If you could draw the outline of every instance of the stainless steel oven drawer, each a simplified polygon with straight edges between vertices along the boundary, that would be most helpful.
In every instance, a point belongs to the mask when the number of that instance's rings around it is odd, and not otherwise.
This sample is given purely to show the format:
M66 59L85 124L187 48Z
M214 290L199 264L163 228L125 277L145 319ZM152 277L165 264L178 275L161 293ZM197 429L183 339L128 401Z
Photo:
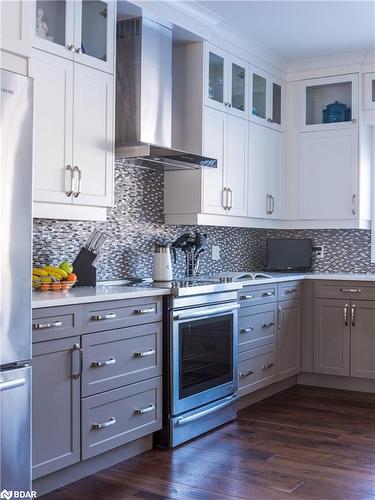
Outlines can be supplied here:
M248 351L239 354L238 373L238 395L242 396L266 386L275 381L276 373L276 344L262 347Z
M277 329L277 302L244 309L244 314L246 310L246 316L242 315L239 319L238 346L238 352L243 352L254 348L273 343L276 341Z
M160 376L146 381L86 398L82 400L82 459L86 459L97 455L159 430L162 424L162 380Z
M227 397L200 407L177 417L171 418L169 422L170 436L170 446L174 447L195 437L211 430L223 424L236 418L237 413L236 406L237 397L234 394Z
M132 326L154 322L161 321L162 317L162 297L146 297L148 298L131 299L87 304L83 306L83 329L84 333L88 333Z
M257 285L246 286L238 291L238 297L241 308L239 315L245 314L243 309L249 306L255 305L259 305L263 304L277 301L277 290L278 292L277 284L269 284L271 285L255 286Z
M88 396L151 378L161 375L162 369L162 350L161 339L162 325L161 322L95 333L82 336L83 358L82 389L83 396Z

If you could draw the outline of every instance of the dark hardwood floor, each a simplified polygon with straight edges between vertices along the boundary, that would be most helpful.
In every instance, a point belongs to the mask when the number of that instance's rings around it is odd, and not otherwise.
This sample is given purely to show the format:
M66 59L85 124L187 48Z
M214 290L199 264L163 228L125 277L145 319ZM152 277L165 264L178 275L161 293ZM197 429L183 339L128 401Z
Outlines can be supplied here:
M236 498L256 500L291 499L307 499L344 500L375 499L375 395L301 386L296 386L239 412L238 420L173 450L153 450L44 496L42 500L83 500L158 499L162 498L207 500Z

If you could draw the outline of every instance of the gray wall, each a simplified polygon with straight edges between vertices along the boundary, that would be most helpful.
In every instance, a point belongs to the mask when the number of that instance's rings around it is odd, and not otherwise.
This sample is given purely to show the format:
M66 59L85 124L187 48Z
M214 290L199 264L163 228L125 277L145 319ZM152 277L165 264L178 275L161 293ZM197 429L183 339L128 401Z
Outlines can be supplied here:
M210 251L201 258L201 269L209 273L224 271L261 269L265 255L265 243L267 237L312 237L315 244L325 244L325 259L314 262L314 269L320 271L334 271L375 272L375 266L370 264L370 231L340 230L305 231L283 231L226 227L216 227L168 226L163 223L163 174L133 167L117 166L115 170L115 204L113 209L109 209L106 223L79 221L59 221L43 219L34 219L34 250L33 255L34 265L38 266L49 263L57 264L62 260L72 260L93 229L97 228L105 230L111 235L98 266L98 279L117 279L127 276L150 276L152 267L152 255L155 242L171 242L183 232L197 230L207 233L210 245L215 244L219 245L221 250L221 261L212 261ZM180 255L175 270L176 275L182 276L184 267L182 255Z

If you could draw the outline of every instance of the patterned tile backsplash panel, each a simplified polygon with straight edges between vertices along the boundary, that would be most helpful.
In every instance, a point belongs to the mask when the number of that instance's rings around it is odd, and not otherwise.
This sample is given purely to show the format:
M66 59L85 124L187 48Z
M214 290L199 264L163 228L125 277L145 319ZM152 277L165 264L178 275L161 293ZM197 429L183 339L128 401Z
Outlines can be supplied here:
M155 242L172 242L182 233L197 230L207 233L209 245L207 253L202 255L200 267L202 272L209 273L232 271L259 270L264 266L266 237L312 237L315 244L325 244L325 259L315 261L313 270L319 271L362 272L375 272L375 265L370 263L370 231L340 230L298 231L285 231L224 227L201 226L197 227L164 225L163 220L163 174L144 169L118 165L115 170L115 203L113 209L108 209L107 222L99 222L34 219L33 252L34 265L38 266L48 263L57 264L62 260L73 260L81 247L94 229L102 229L107 231L110 237L105 246L98 268L98 278L102 280L120 279L129 276L148 277L152 272L152 256ZM183 276L184 270L183 254L179 254L174 271L175 276ZM220 261L211 260L211 248L212 244L220 246Z

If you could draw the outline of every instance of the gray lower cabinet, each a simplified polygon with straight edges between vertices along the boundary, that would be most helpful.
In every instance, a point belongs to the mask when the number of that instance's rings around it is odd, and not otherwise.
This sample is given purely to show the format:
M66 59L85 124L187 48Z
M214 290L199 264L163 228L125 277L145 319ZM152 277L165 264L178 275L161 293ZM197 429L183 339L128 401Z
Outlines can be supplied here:
M275 344L271 344L266 346L261 347L238 354L238 372L239 376L238 389L237 393L240 397L255 391L275 382L276 378L276 351Z
M155 378L86 398L82 400L82 458L86 459L127 443L135 439L151 433L161 428L162 388L161 377Z
M280 302L278 307L279 313L277 340L277 371L278 381L294 375L301 371L301 359L302 347L301 343L302 333L302 315L301 302L298 300L292 300L288 301Z
M33 353L32 368L33 372L32 389L32 415L33 455L32 459L33 467L33 480L73 464L80 461L80 381L79 377L80 365L80 336L68 338L37 343L33 344Z
M238 351L241 352L272 343L276 342L277 322L277 303L271 303L259 306L255 306L243 308L240 313L239 318Z
M375 301L351 301L350 308L351 306L351 376L358 378L375 379Z
M315 299L314 324L314 372L324 374L344 376L350 376L350 301L334 299Z

